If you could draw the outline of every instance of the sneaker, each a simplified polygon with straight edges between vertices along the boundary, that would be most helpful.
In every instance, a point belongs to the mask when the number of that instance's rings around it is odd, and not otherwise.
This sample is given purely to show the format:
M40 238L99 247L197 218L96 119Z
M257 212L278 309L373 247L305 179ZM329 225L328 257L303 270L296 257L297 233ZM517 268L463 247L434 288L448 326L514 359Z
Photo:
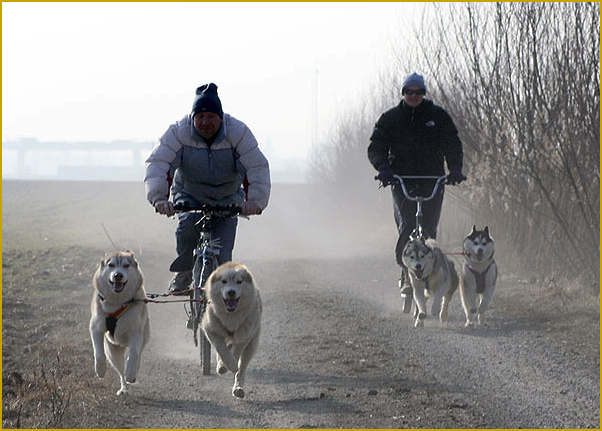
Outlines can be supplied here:
M190 282L192 282L192 273L190 270L185 272L177 272L173 278L170 282L169 287L169 291L175 295L185 295L188 293L181 293L189 290Z

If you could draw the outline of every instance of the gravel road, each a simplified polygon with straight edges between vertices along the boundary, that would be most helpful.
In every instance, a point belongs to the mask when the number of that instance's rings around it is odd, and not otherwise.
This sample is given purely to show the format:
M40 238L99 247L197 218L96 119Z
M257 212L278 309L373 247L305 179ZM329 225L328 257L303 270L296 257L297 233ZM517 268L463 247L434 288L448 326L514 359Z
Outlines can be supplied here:
M312 199L311 194L291 204L291 188L275 187L270 207L262 217L240 221L235 258L249 265L263 294L264 312L260 347L248 370L245 399L237 400L231 394L233 374L201 376L198 353L186 324L182 304L150 305L152 339L143 354L139 380L132 395L113 404L102 427L115 428L600 428L599 297L588 296L579 286L554 287L521 281L500 264L501 279L485 327L466 330L458 293L452 300L449 323L443 326L430 316L423 329L413 329L411 317L401 313L396 281L398 274L391 250L381 250L382 234L392 228L392 221L372 231L377 241L358 234L357 224L319 214L298 216ZM69 184L32 187L30 183L3 183L3 249L26 246L33 231L26 232L28 218L45 214L45 223L36 225L33 233L46 241L70 242L108 249L106 235L99 227L102 221L118 245L135 250L142 265L148 292L162 292L170 277L166 267L173 256L173 221L155 215L143 199L141 185L107 184ZM36 210L26 215L18 210L23 194L40 202ZM109 396L119 388L115 372L110 371L101 388ZM82 364L91 385L98 379L92 375L92 347ZM113 201L116 195L126 204L118 211L96 203ZM88 343L85 330L72 336ZM79 305L89 318L87 301Z

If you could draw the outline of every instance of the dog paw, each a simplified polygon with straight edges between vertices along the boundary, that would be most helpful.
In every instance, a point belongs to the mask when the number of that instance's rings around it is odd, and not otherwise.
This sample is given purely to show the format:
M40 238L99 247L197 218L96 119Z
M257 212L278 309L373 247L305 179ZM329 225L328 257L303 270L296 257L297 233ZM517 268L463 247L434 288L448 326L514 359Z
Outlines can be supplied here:
M221 362L220 361L217 365L216 370L217 373L221 375L222 375L228 372L228 368Z
M424 320L421 320L420 318L416 320L414 326L415 328L419 328L424 327Z
M126 396L130 395L130 388L128 387L122 387L117 391L116 395L119 396Z
M470 329L474 328L474 323L470 321L467 321L464 326L466 328L472 328Z
M232 391L233 396L240 399L244 398L245 394L243 388L238 386L239 387L234 387Z

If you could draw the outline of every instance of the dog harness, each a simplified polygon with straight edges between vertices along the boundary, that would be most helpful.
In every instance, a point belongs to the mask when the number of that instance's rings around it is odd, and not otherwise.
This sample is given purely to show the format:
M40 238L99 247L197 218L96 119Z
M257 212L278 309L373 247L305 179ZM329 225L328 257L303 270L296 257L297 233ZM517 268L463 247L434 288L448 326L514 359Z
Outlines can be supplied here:
M136 302L136 298L133 298L127 302L121 307L113 313L105 313L105 321L107 330L113 337L116 328L117 320ZM104 301L105 298L99 294L98 295L101 301Z
M494 250L489 258L491 261L488 266L484 271L480 273L472 268L466 263L466 266L475 278L476 286L476 292L480 294L484 292L486 285L486 276L493 262ZM467 254L466 249L463 253ZM496 272L495 278L497 278L497 274Z
M480 273L468 266L467 267L472 274L474 275L476 284L476 292L479 293L483 293L485 289L486 285L486 276L490 268L492 263L490 263L488 267L482 272Z

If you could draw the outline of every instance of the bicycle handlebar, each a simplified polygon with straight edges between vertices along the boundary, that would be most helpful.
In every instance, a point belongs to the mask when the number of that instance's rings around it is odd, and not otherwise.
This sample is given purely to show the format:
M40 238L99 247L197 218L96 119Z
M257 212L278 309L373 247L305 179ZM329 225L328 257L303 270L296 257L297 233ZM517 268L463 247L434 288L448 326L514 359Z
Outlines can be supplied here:
M448 175L436 176L400 176L393 173L393 176L401 186L402 190L404 194L409 200L422 202L427 201L433 199L440 185L443 181L447 179ZM437 180L433 188L432 193L428 196L414 196L410 195L405 186L404 179L407 180ZM375 179L379 179L376 176Z
M394 178L398 180L402 188L403 192L407 199L414 201L428 201L434 198L441 183L446 179L447 179L447 175L439 176L399 176L394 174ZM433 190L430 196L411 196L407 190L403 179L435 179L437 180L433 188Z
M234 204L226 205L222 205L216 204L214 205L203 203L199 205L192 205L186 201L182 201L174 204L174 209L176 213L187 212L219 213L224 213L228 215L234 216L239 214L242 212L242 208L239 206Z

